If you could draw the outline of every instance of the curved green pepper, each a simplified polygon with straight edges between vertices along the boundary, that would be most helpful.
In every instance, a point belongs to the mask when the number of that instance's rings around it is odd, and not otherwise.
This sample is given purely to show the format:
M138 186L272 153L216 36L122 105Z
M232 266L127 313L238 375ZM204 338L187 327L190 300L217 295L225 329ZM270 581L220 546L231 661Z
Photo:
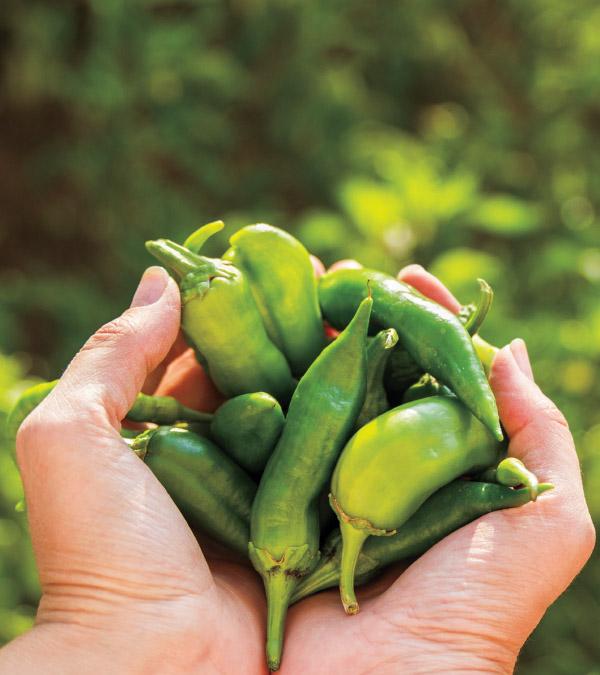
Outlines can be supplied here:
M126 416L128 420L139 422L149 422L157 424L174 424L181 421L206 423L212 421L214 415L193 410L184 406L174 398L166 396L158 397L140 393ZM59 381L54 380L46 383L41 383L30 388L23 392L9 413L6 422L6 437L12 440L16 439L18 429L28 415L47 397Z
M285 355L294 375L301 377L325 346L326 341L317 292L317 284L309 254L303 245L291 235L278 228L265 224L256 224L242 229L230 238L231 248L224 254L223 259L229 260L245 274L249 281L253 295L260 310L267 333L272 341Z
M390 535L405 522L434 491L461 475L478 472L496 463L505 446L494 438L486 427L473 416L462 403L453 396L423 399L402 405L377 418L358 431L345 446L332 476L330 501L339 518L344 544L341 571L340 591L346 612L351 614L359 611L353 589L354 566L363 544L370 535Z
M219 448L209 440L184 429L169 427L160 427L143 432L129 445L147 465L165 488L192 528L200 530L238 553L246 556L249 538L249 522L252 503L257 487L253 480Z
M226 453L251 474L258 474L263 470L281 434L285 421L281 407L275 398L263 392L239 395L227 401L215 412L210 431L215 441Z
M289 600L300 580L310 572L318 560L319 530L317 501L343 445L357 418L364 401L366 389L366 340L372 300L364 299L347 328L317 358L300 381L290 404L282 435L265 468L252 508L251 523L250 559L264 581L268 606L266 655L269 670L277 670L280 664L284 624Z
M5 429L6 437L12 441L13 451L14 453L14 444L19 428L25 419L47 396L57 384L58 380L40 383L29 388L22 393L9 412L7 416Z
M503 438L495 400L470 337L456 316L444 307L420 294L412 287L388 275L370 269L340 269L323 276L319 281L319 297L324 316L336 328L346 325L366 291L366 284L369 279L373 300L373 320L379 326L396 328L400 340L420 367L448 386L473 414L484 423L499 440Z
M203 257L169 240L146 241L147 250L173 272L179 281L182 307L181 326L187 339L208 363L210 375L221 392L227 397L264 390L283 403L289 400L295 384L285 357L268 337L248 282L244 274L228 261ZM211 234L215 224L210 224Z
M447 536L467 524L486 514L496 510L519 507L533 500L529 488L513 489L505 485L456 479L438 490L424 502L412 516L389 537L369 537L363 547L357 561L354 584L363 584L374 578L385 566L405 559L419 556ZM342 536L339 528L330 535L324 547L317 567L298 587L292 597L292 603L317 592L338 585L340 578L340 566L342 551ZM551 484L538 484L536 496L552 488Z

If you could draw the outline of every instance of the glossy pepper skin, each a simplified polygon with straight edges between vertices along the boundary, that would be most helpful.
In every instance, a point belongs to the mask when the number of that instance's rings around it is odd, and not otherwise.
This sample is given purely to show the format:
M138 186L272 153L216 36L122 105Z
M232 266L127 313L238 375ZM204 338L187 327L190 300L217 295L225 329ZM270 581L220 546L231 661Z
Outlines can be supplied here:
M449 387L474 415L486 425L499 441L503 438L495 400L470 337L456 316L450 311L419 293L410 286L388 275L370 269L342 269L327 274L319 279L319 297L324 317L336 328L346 325L366 291L366 283L369 279L373 300L373 322L379 326L395 328L401 342L421 368Z
M475 418L459 400L451 396L426 398L402 405L380 416L359 430L350 440L340 456L332 477L330 501L338 516L344 543L341 568L340 588L342 600L347 613L356 613L358 608L353 589L354 570L358 554L369 535L390 535L405 522L433 492L459 476L479 472L496 463L506 445L496 440L485 426Z
M317 285L309 253L301 243L291 235L278 228L265 224L257 224L242 228L229 239L231 247L222 258L230 261L243 272L249 281L253 295L260 310L269 339L285 354L294 376L301 377L325 346L326 341L317 292Z
M138 436L130 445L151 470L165 488L192 528L200 530L240 554L246 556L249 537L249 522L252 502L257 488L256 483L218 447L207 439L183 428L159 427L147 431Z
M263 392L249 393L228 400L215 412L210 429L213 439L227 454L253 476L262 472L282 432L285 420L281 407L275 398Z
M290 404L282 435L265 468L252 508L251 525L250 559L264 581L268 607L266 652L268 669L277 670L280 664L285 618L290 597L302 578L310 572L317 563L319 542L318 495L327 482L340 451L363 405L366 389L366 337L372 302L370 298L362 302L350 324L317 358L300 381Z
M289 401L295 385L289 366L284 356L268 337L248 281L242 272L230 262L203 257L169 240L146 242L146 248L178 278L181 295L181 326L188 341L201 355L208 364L210 376L220 391L228 398L247 393L265 391L282 403Z
M355 573L355 584L363 584L374 578L385 566L405 559L419 556L447 536L465 525L490 512L502 509L519 507L531 501L531 494L528 488L513 489L505 485L456 479L438 490L424 502L412 516L389 537L368 537L358 558ZM324 589L337 586L340 579L340 567L342 551L342 537L339 528L330 535L323 549L322 555L316 568L299 586L292 598L293 603ZM552 488L551 484L539 484L536 496Z

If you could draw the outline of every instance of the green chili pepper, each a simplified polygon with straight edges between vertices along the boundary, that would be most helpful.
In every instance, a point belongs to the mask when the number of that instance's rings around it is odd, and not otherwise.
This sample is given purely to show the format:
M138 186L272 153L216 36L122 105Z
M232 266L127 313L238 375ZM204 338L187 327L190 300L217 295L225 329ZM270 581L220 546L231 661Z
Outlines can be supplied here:
M215 413L211 426L211 434L217 444L241 466L251 474L258 474L263 470L281 434L285 421L281 407L275 398L263 392L240 395L225 402Z
M247 556L249 536L249 522L252 502L256 491L256 483L219 448L207 439L184 429L168 427L159 427L145 432L132 441L131 447L144 461L165 488L192 528L200 530L238 553Z
M303 374L326 345L325 335L318 298L316 281L309 253L299 241L283 230L264 224L258 224L243 228L230 238L231 247L222 258L230 261L243 272L248 279L256 302L260 310L268 336L286 357L294 375L299 376Z
M182 405L174 398L166 396L162 397L157 397L140 393L126 416L130 420L138 422L149 422L157 424L174 424L179 421L208 422L212 421L213 415L196 411ZM25 419L47 396L54 388L59 380L54 380L49 382L39 384L32 387L23 392L9 413L6 424L6 437L15 440L20 426Z
M400 340L420 367L447 385L475 416L487 426L499 441L503 438L495 400L470 337L456 316L444 307L420 294L410 286L388 275L368 269L340 269L323 276L319 281L319 297L324 317L336 328L346 325L365 293L366 281L370 279L373 298L373 320L377 325L396 328Z
M377 418L358 431L344 448L334 471L331 484L331 505L337 513L344 542L341 569L340 592L346 612L352 614L359 611L353 589L354 566L363 544L370 535L390 535L404 523L434 491L461 475L479 472L496 462L504 448L457 398L441 396L423 399L402 405Z
M14 442L19 428L25 419L54 388L58 380L40 383L29 388L22 393L8 414L5 429L6 437L12 441L11 445L14 453Z
M249 551L250 559L264 581L268 608L266 653L269 670L277 670L280 664L285 618L290 597L302 578L310 572L318 560L319 530L317 502L319 494L326 483L339 453L361 410L366 392L366 339L372 299L364 299L347 328L317 358L300 381L290 404L282 435L265 468L252 509Z
M441 384L429 374L425 374L418 382L407 389L403 396L402 402L405 403L433 396L451 396L455 394L447 387Z
M398 343L391 352L386 364L384 372L384 386L388 396L389 400L397 405L401 403L403 395L408 388L419 380L423 375L423 370L415 361L403 344Z
M492 362L499 349L485 341L478 334L473 336L472 341L477 354L484 369L485 374L489 377Z
M288 401L295 385L289 366L284 356L269 339L246 277L231 262L203 257L169 240L158 240L145 243L148 251L173 272L179 282L182 303L181 326L189 342L202 356L208 364L210 375L221 392L228 397L265 390L283 403ZM212 235L216 225L211 223L208 227Z
M461 307L458 316L459 319L464 326L466 331L472 336L477 334L489 312L493 298L493 292L490 286L482 279L478 279L480 286L480 298L478 303Z
M389 537L368 537L357 561L354 584L363 584L375 577L386 565L406 559L419 556L448 535L481 516L496 510L518 507L530 501L532 497L528 488L515 489L502 485L486 482L479 482L456 479L438 490L424 502L412 516ZM317 567L298 587L292 597L292 603L324 589L338 585L340 578L340 566L342 551L342 535L338 528L329 537L324 547ZM551 484L539 484L535 496L553 488Z
M383 383L384 370L388 359L398 341L397 332L392 328L380 332L369 341L367 349L367 387L365 401L356 424L356 430L389 409L389 401Z

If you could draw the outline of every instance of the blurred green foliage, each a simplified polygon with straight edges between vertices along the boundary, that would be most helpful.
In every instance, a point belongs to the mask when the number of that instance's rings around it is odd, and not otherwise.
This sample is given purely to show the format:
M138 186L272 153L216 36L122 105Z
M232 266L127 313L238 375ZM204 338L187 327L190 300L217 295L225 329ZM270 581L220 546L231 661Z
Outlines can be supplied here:
M165 236L180 241L201 223L223 218L228 227L207 246L214 256L225 249L227 236L246 223L265 221L290 230L327 264L347 256L390 272L409 262L419 262L438 275L464 303L477 298L477 276L493 286L496 298L482 335L498 346L517 336L526 339L538 383L564 412L576 437L590 509L600 524L600 231L597 213L600 205L600 10L593 0L565 3L554 0L423 0L410 2L339 0L323 4L309 0L31 0L2 0L0 22L0 352L0 410L3 416L20 390L36 378L56 378L89 334L126 307L142 270L153 262L142 246L145 239ZM571 675L600 673L597 625L600 614L600 562L597 553L581 575L550 610L522 652L517 673ZM4 441L0 462L0 641L5 641L30 626L38 593L24 517L13 510L21 489Z

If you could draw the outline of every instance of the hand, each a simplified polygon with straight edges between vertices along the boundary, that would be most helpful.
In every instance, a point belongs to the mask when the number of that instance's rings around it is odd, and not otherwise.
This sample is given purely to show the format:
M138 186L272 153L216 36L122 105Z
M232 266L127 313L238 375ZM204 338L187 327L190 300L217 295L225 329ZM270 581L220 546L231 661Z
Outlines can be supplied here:
M179 295L176 285L158 268L151 268L141 283L130 310L95 334L73 361L56 389L26 422L18 436L18 451L43 595L35 627L0 651L0 672L265 673L264 648L265 605L262 583L247 562L202 539L204 555L181 515L145 465L123 443L118 434L120 422L144 382L171 349L179 324ZM503 423L511 439L510 451L555 488L536 503L513 510L490 514L443 540L396 579L397 569L358 592L362 612L356 617L345 617L337 591L324 592L290 608L281 673L445 672L477 669L483 672L511 672L520 647L546 609L575 576L592 551L594 534L583 496L576 454L563 418L533 383L524 345L517 341L499 352L490 375ZM194 367L185 368L185 352L173 362L159 386L161 393L179 392L185 400L185 384L203 377ZM400 273L403 279L452 309L453 296L421 268L410 267Z

